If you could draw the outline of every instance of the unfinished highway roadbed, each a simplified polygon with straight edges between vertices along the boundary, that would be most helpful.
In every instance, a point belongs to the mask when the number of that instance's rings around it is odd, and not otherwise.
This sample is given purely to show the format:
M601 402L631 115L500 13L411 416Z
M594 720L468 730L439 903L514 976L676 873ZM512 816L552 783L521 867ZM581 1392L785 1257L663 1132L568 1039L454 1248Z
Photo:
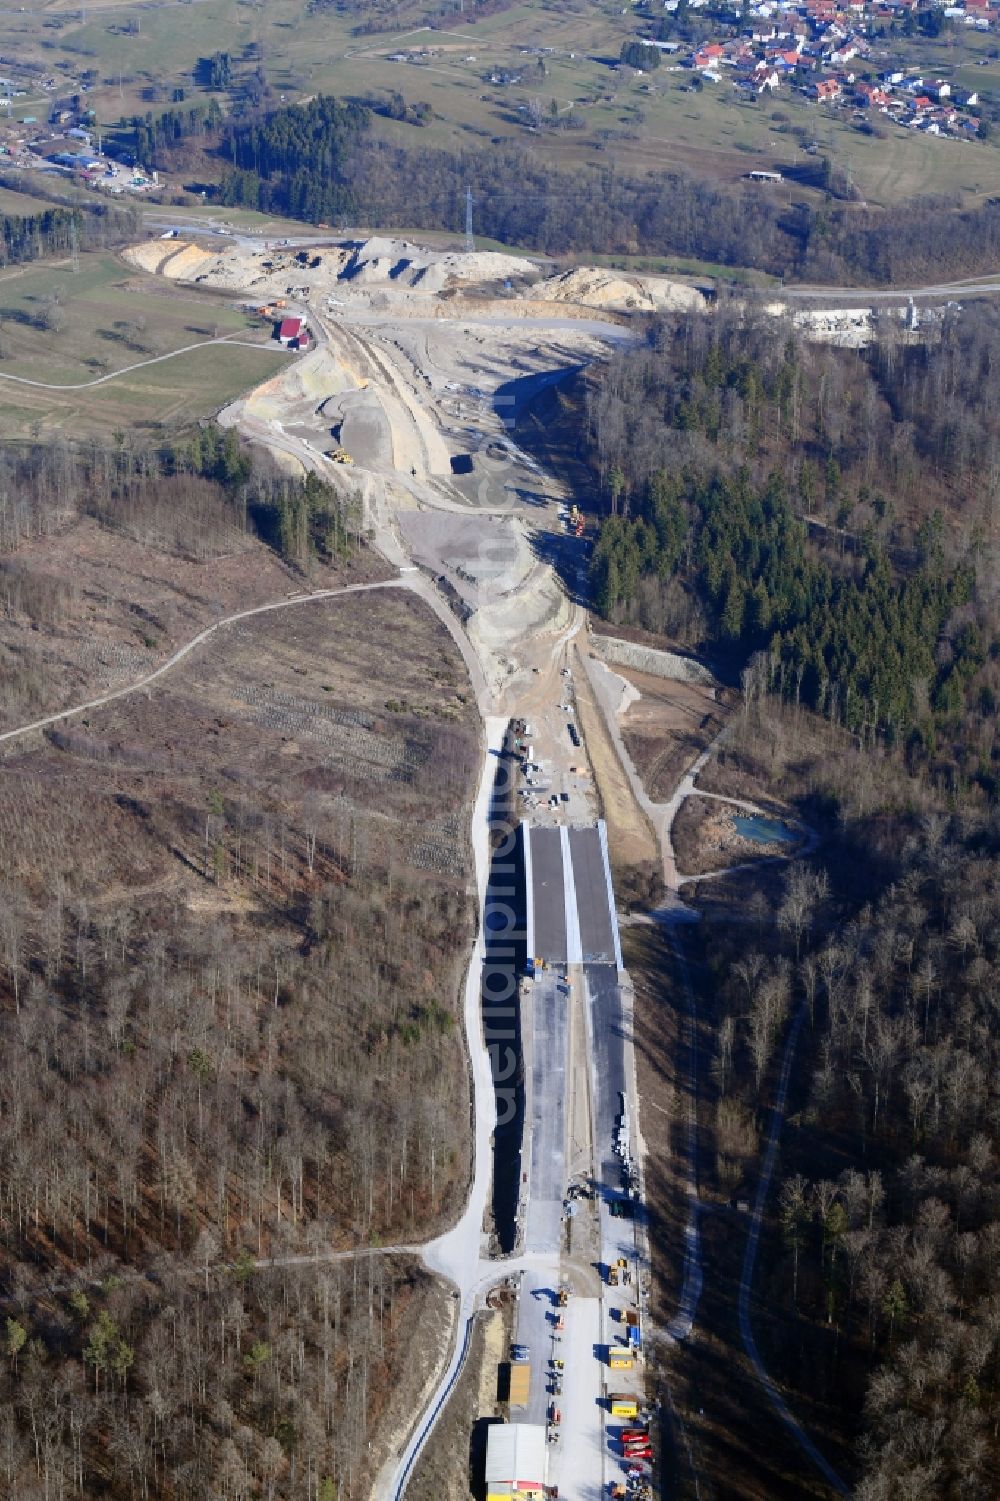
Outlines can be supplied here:
M583 827L529 827L525 834L530 843L530 878L526 895L532 911L529 929L533 934L533 957L551 965L609 964L621 969L621 952L605 835L602 823Z

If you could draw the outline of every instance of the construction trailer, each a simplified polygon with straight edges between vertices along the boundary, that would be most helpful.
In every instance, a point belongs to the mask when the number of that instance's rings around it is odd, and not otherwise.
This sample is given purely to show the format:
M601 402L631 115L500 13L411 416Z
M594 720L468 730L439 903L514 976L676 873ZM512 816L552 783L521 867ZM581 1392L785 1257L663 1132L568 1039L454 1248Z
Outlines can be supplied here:
M515 1424L493 1424L487 1430L486 1481L486 1501L525 1501L529 1498L541 1498L545 1490L546 1460L546 1431L543 1425Z

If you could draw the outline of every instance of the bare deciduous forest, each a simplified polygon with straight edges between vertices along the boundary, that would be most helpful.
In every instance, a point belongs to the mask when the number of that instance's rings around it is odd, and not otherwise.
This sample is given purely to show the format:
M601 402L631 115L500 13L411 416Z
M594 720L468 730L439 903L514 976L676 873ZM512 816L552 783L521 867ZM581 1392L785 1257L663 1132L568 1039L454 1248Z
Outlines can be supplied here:
M8 1357L0 1375L0 1490L18 1496L302 1497L309 1501L361 1494L384 1405L409 1369L414 1322L436 1294L404 1259L375 1255L323 1264L331 1252L422 1239L459 1204L468 1172L468 1090L459 1021L460 985L474 919L467 844L468 805L478 762L478 729L463 664L447 632L417 599L393 592L318 602L228 627L151 690L4 748L0 800L0 1330ZM93 456L66 455L67 485L39 459L17 494L24 547L78 525L81 506L146 550L179 548L202 561L256 546L255 529L304 569L355 541L328 496L243 472L242 455L212 440L205 462L112 458L108 485L79 486ZM85 605L69 584L48 584L13 551L0 574L6 615L44 622ZM307 1264L257 1270L256 1259L287 1256Z
M594 584L607 617L709 652L740 694L729 737L698 783L705 791L781 802L820 836L816 853L787 867L705 883L693 897L705 916L682 937L704 1015L703 1170L709 1195L725 1214L706 1229L707 1340L743 1356L733 1301L744 1240L737 1203L752 1201L781 1065L800 1019L788 1109L753 1293L754 1327L768 1369L863 1501L994 1495L1000 1420L1000 1326L996 1308L999 1217L996 979L1000 850L997 837L997 668L1000 641L995 582L996 423L987 377L1000 343L995 312L981 306L952 311L917 340L889 325L867 353L816 347L743 313L664 322L644 351L619 355L589 390L582 444L603 487L605 514L595 555ZM744 1433L745 1495L788 1486L770 1451ZM706 1353L690 1356L699 1405L725 1411L723 1386ZM775 1424L776 1451L786 1468L809 1463L787 1445ZM679 1005L675 970L660 1002ZM718 1459L718 1432L699 1440ZM676 1088L673 1058L658 1065Z
M998 1199L996 943L1000 867L995 816L949 814L917 790L910 812L888 810L876 777L860 775L858 750L795 732L796 712L769 704L754 712L709 785L783 787L762 773L776 716L785 754L800 763L801 806L815 812L828 799L823 846L812 860L791 866L772 899L757 880L735 880L726 906L709 896L705 931L686 937L709 1028L705 1166L720 1201L753 1192L769 1106L794 1017L802 1016L786 1125L755 1290L756 1327L768 1367L786 1385L799 1409L854 1446L859 1499L993 1495L1000 1391L1000 1325L996 1317ZM900 797L899 767L882 762Z
M241 448L233 434L207 427L163 449L133 446L124 434L115 435L114 446L80 449L64 444L0 449L0 728L11 727L141 677L201 629L226 615L312 587L329 587L387 576L383 561L359 543L361 508L313 481L299 484Z

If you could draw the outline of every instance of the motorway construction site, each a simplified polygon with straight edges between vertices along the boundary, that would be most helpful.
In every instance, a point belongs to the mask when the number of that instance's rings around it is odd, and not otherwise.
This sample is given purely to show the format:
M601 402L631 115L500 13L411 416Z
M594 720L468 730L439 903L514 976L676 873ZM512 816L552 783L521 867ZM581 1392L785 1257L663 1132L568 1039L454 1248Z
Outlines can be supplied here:
M448 1362L373 1484L376 1501L401 1498L464 1367L473 1320L500 1287L514 1300L509 1349L502 1353L494 1417L545 1435L543 1475L490 1480L490 1496L555 1493L580 1501L647 1492L660 1425L645 1392L649 1266L643 1211L643 1153L632 1041L632 992L622 962L607 835L576 695L590 692L592 661L586 606L588 496L572 495L518 442L518 419L544 390L636 335L633 312L704 305L697 289L660 278L621 278L594 271L558 276L521 257L427 251L403 241L217 248L153 241L130 252L134 264L261 302L279 299L312 330L315 347L219 417L295 473L313 470L357 497L372 544L442 613L462 650L484 724L484 764L471 827L483 918L467 979L465 1010L475 1124L469 1198L459 1223L419 1253L455 1289L455 1319ZM511 1452L538 1453L530 1432ZM598 696L614 738L616 713ZM669 848L669 818L658 831Z
M293 283L285 266L252 294L274 297L294 285L294 307L315 331L318 348L221 416L294 467L319 467L362 497L366 528L390 562L423 575L451 608L479 668L474 676L492 750L485 775L494 818L526 819L519 842L516 957L499 965L520 1001L513 1029L495 1018L488 978L497 972L495 911L510 909L504 893L510 881L495 855L485 882L482 953L470 970L468 1024L472 1060L482 1049L476 1101L477 1168L467 1213L451 1235L425 1249L425 1259L460 1288L460 1321L470 1318L496 1281L517 1282L517 1338L528 1352L530 1390L524 1409L507 1408L510 1419L542 1425L548 1437L545 1483L586 1501L596 1501L610 1479L624 1480L625 1461L609 1409L610 1351L622 1351L613 1384L644 1400L637 1358L621 1342L627 1302L637 1336L649 1270L633 1211L640 1167L623 1142L638 1114L625 1011L630 1003L621 960L607 843L573 700L577 639L585 637L584 586L588 541L568 519L568 497L517 440L517 418L540 391L634 335L620 315L568 300L575 294L598 299L609 278L560 278L523 296L498 296L504 282L526 281L534 266L494 255L420 257L413 246L367 245L343 278L343 251L309 257ZM401 1496L429 1427L419 1422L379 1480L377 1495ZM508 1035L516 1037L517 1078L509 1121L504 1074ZM484 807L473 830L484 870L490 820ZM432 1416L461 1367L453 1364L427 1408ZM258 259L243 253L230 259L259 276ZM694 289L679 288L678 300L701 301ZM560 1287L568 1298L563 1314L553 1313ZM350 457L350 464L323 459L329 449ZM556 1370L573 1371L564 1389ZM453 1363L463 1345L457 1329Z

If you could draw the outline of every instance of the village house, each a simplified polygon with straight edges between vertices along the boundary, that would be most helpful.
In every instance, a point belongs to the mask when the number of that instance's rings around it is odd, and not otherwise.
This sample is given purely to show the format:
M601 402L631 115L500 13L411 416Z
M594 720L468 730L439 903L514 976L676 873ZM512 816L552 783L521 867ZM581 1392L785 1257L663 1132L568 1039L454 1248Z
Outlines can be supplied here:
M879 59L886 57L886 26L927 5L927 0L757 0L744 10L743 34L722 33L693 47L681 60L705 80L723 87L725 82L749 101L787 88L805 98L846 112L876 110L901 127L967 139L979 133L979 121L967 112L979 101L975 93L957 88L949 79L905 72L899 64L882 67L876 81L858 78L876 46ZM966 20L990 26L998 20L1000 0L960 0L947 9ZM673 9L677 0L666 0L666 8Z

